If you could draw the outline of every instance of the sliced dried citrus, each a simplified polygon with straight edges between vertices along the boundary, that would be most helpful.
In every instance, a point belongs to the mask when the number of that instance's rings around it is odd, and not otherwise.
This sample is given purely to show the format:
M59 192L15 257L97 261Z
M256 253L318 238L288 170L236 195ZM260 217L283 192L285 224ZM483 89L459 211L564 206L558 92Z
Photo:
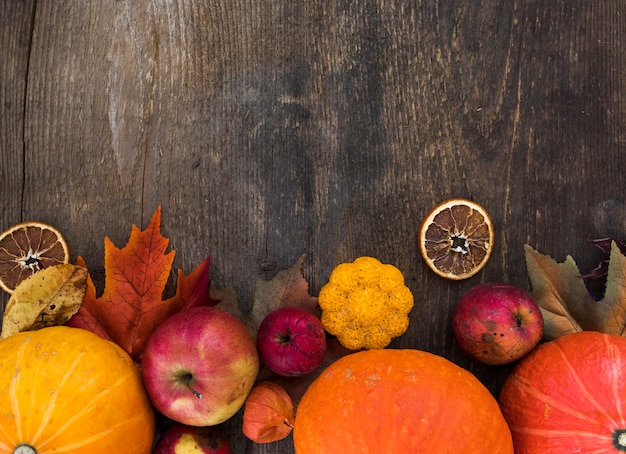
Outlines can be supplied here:
M470 200L455 198L443 202L436 206L424 219L420 227L418 238L421 255L432 271L445 278L455 280L465 279L474 275L484 267L490 256L493 245L494 235L493 227L490 216L482 206Z
M39 222L24 222L9 228L0 235L0 286L9 293L13 292L19 283L37 271L56 264L69 263L69 251L67 243L59 231L52 226Z

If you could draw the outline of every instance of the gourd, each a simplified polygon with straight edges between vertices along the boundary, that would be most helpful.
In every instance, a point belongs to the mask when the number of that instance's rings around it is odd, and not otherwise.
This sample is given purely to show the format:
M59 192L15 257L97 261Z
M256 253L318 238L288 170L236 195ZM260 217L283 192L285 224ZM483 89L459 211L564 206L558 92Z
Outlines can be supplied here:
M520 361L504 382L499 395L499 400L503 413L511 428L516 454L607 453L626 452L626 338L592 331L583 331L578 333L568 334L540 345Z
M374 257L363 256L352 262L339 264L332 271L328 282L319 291L318 302L321 309L321 323L325 330L332 335L345 347L352 350L367 349L381 349L387 347L392 339L405 333L409 324L409 314L414 304L414 298L410 290L405 284L402 272L392 264L384 264Z
M83 329L59 326L15 334L0 342L0 453L29 454L61 453L88 454L132 454L151 453L155 427L153 410L144 390L139 370L130 357L117 345Z
M513 454L511 435L496 400L485 386L471 373L440 356L417 350L382 349L361 351L344 356L327 367L305 392L297 408L293 434L296 454L325 453L356 453L371 454L385 452L397 454L434 453Z

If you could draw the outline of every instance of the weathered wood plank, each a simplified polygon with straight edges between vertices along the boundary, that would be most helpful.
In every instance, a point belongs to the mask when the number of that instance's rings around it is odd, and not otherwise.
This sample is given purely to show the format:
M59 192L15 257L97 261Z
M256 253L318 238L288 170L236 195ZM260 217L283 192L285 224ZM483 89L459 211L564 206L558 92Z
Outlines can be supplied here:
M143 227L159 204L163 207L163 232L176 252L175 267L188 272L209 254L212 258L212 277L219 286L233 285L244 308L251 304L255 280L290 266L305 252L304 273L315 295L337 263L370 254L403 270L416 299L408 333L391 345L425 349L445 356L473 371L495 393L509 368L482 367L459 354L454 345L448 316L462 291L481 281L502 280L528 287L522 246L527 242L560 260L571 253L584 271L593 267L600 256L585 241L585 234L626 236L624 197L624 34L624 1L597 4L578 0L565 2L444 1L298 2L267 0L212 2L36 2L5 1L0 26L0 160L3 226L34 217L52 223L65 232L74 256L83 255L99 287L103 282L103 237L123 247L133 223ZM489 209L497 231L495 251L485 271L466 282L446 282L430 273L419 257L415 236L423 215L441 199L469 196ZM226 425L235 452L292 453L290 439L267 446L255 446L239 433L240 414Z
M34 14L34 1L23 2L3 2L3 12L0 16L0 188L1 202L0 219L1 229L11 226L21 221L23 212L22 199L25 188L24 183L25 168L28 164L24 157L25 142L29 138L24 136L25 98L29 59L31 33ZM4 305L6 297L1 295L0 302Z

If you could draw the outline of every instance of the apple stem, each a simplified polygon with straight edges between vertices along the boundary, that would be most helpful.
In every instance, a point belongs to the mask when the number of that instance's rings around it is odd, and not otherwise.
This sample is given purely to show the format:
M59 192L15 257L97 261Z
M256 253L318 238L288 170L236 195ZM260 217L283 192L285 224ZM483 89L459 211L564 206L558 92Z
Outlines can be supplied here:
M182 378L185 382L185 384L188 388L195 396L196 398L201 399L203 398L202 394L197 391L191 386L191 382L193 381L193 375L190 373L185 373Z
M187 385L188 387L191 391L198 399L202 399L202 394L196 391L192 386L188 385Z
M291 339L291 335L288 333L280 335L277 336L278 340L279 338L280 343L288 343Z

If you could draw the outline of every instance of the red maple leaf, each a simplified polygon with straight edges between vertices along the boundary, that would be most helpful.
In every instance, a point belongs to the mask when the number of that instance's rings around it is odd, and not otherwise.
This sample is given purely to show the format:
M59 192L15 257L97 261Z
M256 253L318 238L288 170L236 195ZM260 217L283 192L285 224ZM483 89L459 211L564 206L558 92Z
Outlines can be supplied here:
M158 325L171 315L185 308L202 305L215 305L217 301L210 299L208 294L209 282L209 257L200 263L190 275L184 275L179 269L176 295L163 301L162 296L171 270L175 252L165 253L169 243L168 239L163 237L160 232L161 208L158 207L146 229L142 231L133 225L128 243L120 250L106 237L104 247L105 285L103 294L98 298L92 279L88 278L86 295L81 309L66 325L87 329L120 345L135 361L139 361L147 340Z

